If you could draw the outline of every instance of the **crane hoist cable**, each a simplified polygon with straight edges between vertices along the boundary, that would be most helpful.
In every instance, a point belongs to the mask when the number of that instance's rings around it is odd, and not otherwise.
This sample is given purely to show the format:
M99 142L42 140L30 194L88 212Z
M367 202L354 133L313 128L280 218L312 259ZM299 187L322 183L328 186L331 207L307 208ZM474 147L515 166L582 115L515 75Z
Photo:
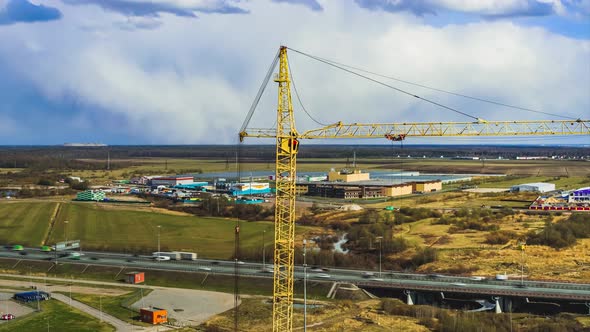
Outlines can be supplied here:
M451 95L473 100L496 105L519 110L530 112L558 117L566 119L578 119L578 117L574 117L558 114L536 110L529 108L504 103L488 99L477 97L467 95L442 89L430 86L424 84L416 83L395 77L388 75L381 74L368 70L353 66L348 65L332 60L315 56L318 59L361 72L372 75L419 87Z
M295 49L289 48L288 49L300 54L311 58L315 60L357 76L368 80L391 89L432 104L451 111L465 116L473 119L479 122L486 122L480 118L470 114L466 113L454 108L447 106L432 100L417 95L407 91L375 79L359 73L322 59L301 51Z

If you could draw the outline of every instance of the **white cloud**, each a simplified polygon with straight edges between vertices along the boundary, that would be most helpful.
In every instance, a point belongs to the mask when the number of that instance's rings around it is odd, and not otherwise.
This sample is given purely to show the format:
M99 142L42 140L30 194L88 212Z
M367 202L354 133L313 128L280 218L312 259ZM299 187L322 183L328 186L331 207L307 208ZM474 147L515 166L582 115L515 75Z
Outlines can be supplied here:
M487 21L463 25L450 25L440 28L423 25L422 19L403 13L392 14L360 10L354 3L336 2L325 4L323 13L314 12L303 6L289 6L289 16L283 12L285 6L259 1L248 3L249 15L206 15L196 20L169 15L159 18L165 23L156 30L123 31L107 26L102 27L100 37L75 25L92 16L98 22L111 22L121 16L97 11L91 7L64 7L64 19L48 29L31 26L12 27L9 33L0 31L0 41L7 46L0 50L0 60L22 67L22 75L27 77L52 100L58 101L65 95L77 94L83 106L93 106L126 119L124 123L112 123L148 143L234 143L239 128L269 64L279 45L284 44L320 56L436 87L532 108L547 112L589 117L590 101L590 41L576 40L551 33L541 28L522 27L509 22ZM322 122L469 121L469 119L329 68L290 52L290 58L296 84L307 109ZM549 118L542 115L509 110L455 98L397 83L392 84L489 120ZM251 127L273 126L276 107L276 84L271 82L252 122ZM301 110L293 93L298 126L301 130L317 127ZM28 52L20 40L32 40L39 52Z

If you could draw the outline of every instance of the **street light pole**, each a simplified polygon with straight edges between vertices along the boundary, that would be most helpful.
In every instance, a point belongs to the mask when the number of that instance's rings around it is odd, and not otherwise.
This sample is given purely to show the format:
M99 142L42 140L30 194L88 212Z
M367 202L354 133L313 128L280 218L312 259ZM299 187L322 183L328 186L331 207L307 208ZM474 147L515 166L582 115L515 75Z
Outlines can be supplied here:
M65 243L66 241L65 245L67 249L67 228L69 221L67 220L64 221L65 227L64 226L65 239Z
M262 243L263 247L262 254L263 255L262 260L263 268L261 269L265 270L265 234L266 230L263 230Z
M160 231L161 227L159 224L157 227L158 231L157 238L157 253L158 251L157 256L158 261L159 263L160 251Z
M304 281L304 332L306 332L307 322L307 295L306 288L307 276L306 269L307 271L306 258L306 239L304 239L303 242L303 261Z
M384 237L380 236L375 238L378 240L379 240L379 275L378 273L380 279L381 278L382 270L382 238Z

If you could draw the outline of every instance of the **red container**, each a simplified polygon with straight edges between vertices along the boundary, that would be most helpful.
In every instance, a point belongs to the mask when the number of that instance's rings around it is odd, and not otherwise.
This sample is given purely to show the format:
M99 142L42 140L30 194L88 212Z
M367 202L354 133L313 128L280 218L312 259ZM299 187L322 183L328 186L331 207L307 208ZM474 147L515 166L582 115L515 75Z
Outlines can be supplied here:
M145 277L144 272L128 272L130 273L126 273L126 282L131 284L135 284L142 283L145 281Z

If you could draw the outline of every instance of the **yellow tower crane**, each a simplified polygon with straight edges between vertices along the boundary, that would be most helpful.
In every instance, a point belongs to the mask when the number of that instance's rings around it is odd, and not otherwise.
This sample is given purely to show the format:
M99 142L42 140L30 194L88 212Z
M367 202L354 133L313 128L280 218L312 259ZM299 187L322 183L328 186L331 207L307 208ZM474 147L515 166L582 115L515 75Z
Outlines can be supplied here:
M291 98L290 77L286 46L281 46L251 109L239 133L240 143L247 137L268 138L276 138L276 189L273 292L273 332L292 332L294 265L295 203L296 168L296 160L300 139L371 138L384 138L397 141L410 137L476 136L531 136L590 135L590 120L564 120L516 121L487 121L480 119L474 122L423 122L352 124L344 124L340 122L320 128L299 133L296 129ZM277 62L279 62L279 71L273 80L279 84L276 129L246 129L255 108Z

